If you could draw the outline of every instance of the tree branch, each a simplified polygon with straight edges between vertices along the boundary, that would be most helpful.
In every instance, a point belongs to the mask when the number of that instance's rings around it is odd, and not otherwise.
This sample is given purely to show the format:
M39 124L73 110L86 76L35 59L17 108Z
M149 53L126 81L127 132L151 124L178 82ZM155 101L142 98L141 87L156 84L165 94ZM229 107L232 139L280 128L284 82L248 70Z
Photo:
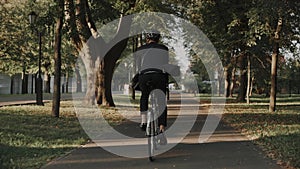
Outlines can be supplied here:
M116 34L112 40L108 43L107 47L109 48L107 52L113 52L113 56L112 54L111 57L114 57L113 60L117 60L120 56L123 51L127 45L129 35L133 16L129 15L130 16L121 17L119 23L118 28ZM113 50L113 48L117 48L119 50Z
M75 45L75 47L78 49L76 50L81 50L83 45L82 44L81 40L79 36L79 32L78 32L76 24L75 9L73 0L66 0L65 3L65 18L68 25L70 32L69 32L71 39Z
M98 36L98 34L96 26L92 18L90 8L88 2L89 1L84 1L86 2L85 6L87 15L86 19L87 21L87 23L93 36L96 37Z
M86 18L86 6L87 0L76 0L76 23L80 38L83 43L87 42L88 40L92 35L91 30L89 28Z

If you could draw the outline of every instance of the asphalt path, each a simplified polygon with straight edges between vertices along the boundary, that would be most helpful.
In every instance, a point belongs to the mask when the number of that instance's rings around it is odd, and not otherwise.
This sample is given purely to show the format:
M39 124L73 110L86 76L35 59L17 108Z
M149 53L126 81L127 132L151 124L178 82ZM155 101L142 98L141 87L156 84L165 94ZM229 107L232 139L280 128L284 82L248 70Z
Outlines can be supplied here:
M140 149L147 146L145 135L138 127L138 123L134 120L130 119L121 124L114 127L116 131L131 137L130 139L102 140L92 140L94 141L74 150L62 157L54 160L41 168L46 169L197 169L201 168L206 169L280 169L276 162L266 157L259 147L253 144L250 140L221 120L219 123L220 114L213 114L210 110L209 106L200 105L197 111L195 124L194 122L191 127L184 139L176 138L176 134L168 136L168 145L158 147L162 153L157 154L154 162L150 162L147 157L142 156L144 152ZM186 114L182 115L178 113L181 109L180 107L182 102L177 98L171 97L171 101L168 104L169 109L168 126L172 126L180 116L186 116L186 119L181 121L182 125L189 123L190 115ZM218 122L217 127L211 136L209 132L202 132L204 125L214 121ZM128 150L137 154L135 158L126 156ZM199 141L200 136L204 137L207 133L210 139L203 141ZM109 150L123 151L121 155ZM132 118L138 119L138 116ZM186 103L184 106L189 107ZM139 158L139 153L142 157ZM147 151L146 147L144 150Z

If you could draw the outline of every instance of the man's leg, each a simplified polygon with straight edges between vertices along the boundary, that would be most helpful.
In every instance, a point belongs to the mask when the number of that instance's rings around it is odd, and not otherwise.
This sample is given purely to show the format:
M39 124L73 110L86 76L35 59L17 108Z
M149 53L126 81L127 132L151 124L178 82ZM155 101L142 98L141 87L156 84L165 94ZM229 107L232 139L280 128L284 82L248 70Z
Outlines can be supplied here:
M166 126L167 126L167 108L165 108L165 109L161 115L160 115L158 119L158 123L160 127L161 130L164 131Z
M167 139L164 132L165 132L165 128L167 125L167 107L158 119L158 123L160 128L159 137L158 136L159 140L159 144L164 145L168 144L167 143Z
M140 107L141 121L140 128L144 131L146 130L147 120L148 103L148 100L150 92L147 86L146 87L146 83L148 79L148 77L144 75L141 75L140 78L140 87L142 95L141 94L140 103Z
M142 131L145 131L146 130L147 120L148 103L148 97L149 95L147 91L142 91L142 93L140 101L140 106L141 122L140 127Z
M167 139L164 132L167 125L167 105L166 94L167 90L166 87L167 81L167 77L162 76L161 79L165 79L166 80L161 80L159 85L159 89L163 92L163 95L158 97L159 106L160 106L159 110L162 111L162 112L158 118L158 122L160 130L159 137L159 144L164 145L168 144L167 143Z
M168 78L164 75L161 75L160 78L157 88L163 92L158 96L159 109L161 113L158 119L158 123L161 131L164 131L166 126L167 126L167 99L166 101L167 95L167 90L166 86Z

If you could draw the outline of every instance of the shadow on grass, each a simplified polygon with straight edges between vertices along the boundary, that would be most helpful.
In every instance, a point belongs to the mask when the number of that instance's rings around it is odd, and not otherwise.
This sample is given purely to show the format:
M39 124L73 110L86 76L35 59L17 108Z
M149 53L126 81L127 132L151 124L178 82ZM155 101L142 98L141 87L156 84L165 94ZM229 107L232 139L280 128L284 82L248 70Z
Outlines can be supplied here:
M38 168L46 163L51 159L57 157L87 141L87 137L86 135L80 126L78 121L75 115L61 115L61 118L55 118L45 113L46 107L42 108L36 107L37 108L11 107L2 107L0 110L0 153L1 159L0 168L8 169L13 168L19 168L34 169Z
M230 97L224 98L226 97L221 96L204 96L200 95L199 97L202 103L211 103L211 101L212 97L216 101L220 100L221 101L225 99L226 99L226 103L246 103L246 99L244 102L240 101L237 100L236 96ZM290 96L288 95L278 94L276 99L277 103L285 103L300 102L300 95L298 94ZM250 103L269 103L270 96L267 97L264 95L255 95L250 97Z
M43 148L27 147L23 147L11 146L0 144L1 156L0 164L0 168L6 169L17 168L31 169L39 168L43 165L44 165L51 160L66 153L66 152L71 150L75 148L74 147L54 148Z
M254 141L262 146L265 151L272 157L280 161L283 165L292 166L298 168L300 167L300 163L299 159L300 153L300 129L299 106L284 106L282 112L272 113L267 113L252 112L242 113L225 113L224 119L230 124L236 128L239 128L252 138L256 138ZM231 110L234 112L234 109Z
M292 166L296 168L300 168L300 162L299 158L300 154L300 133L290 133L290 134L271 136L265 136L256 140L260 145L261 143L264 147L264 150L272 157L276 157L280 159L280 163L282 163L282 165L287 166L287 165Z
M227 118L231 118L231 120L230 121L234 123L249 124L249 125L253 124L272 125L270 124L287 125L300 124L299 115L300 114L275 114L269 113L271 114L263 113L228 113L225 115Z

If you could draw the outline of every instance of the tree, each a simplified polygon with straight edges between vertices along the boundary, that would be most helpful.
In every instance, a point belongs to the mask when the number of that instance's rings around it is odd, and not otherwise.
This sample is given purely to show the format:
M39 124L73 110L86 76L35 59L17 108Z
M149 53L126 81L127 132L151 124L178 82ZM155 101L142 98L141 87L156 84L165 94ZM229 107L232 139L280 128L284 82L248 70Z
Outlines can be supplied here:
M23 24L24 16L24 12L20 9L23 9L25 5L24 3L20 3L14 7L13 3L18 3L18 1L13 1L9 3L0 3L1 18L0 16L1 25L0 27L2 31L0 33L0 48L1 46L0 55L0 68L1 72L6 73L12 76L13 75L19 73L25 72L26 74L27 63L30 62L30 58L27 58L26 55L28 53L28 48L26 48L26 41L32 37L24 37L23 34L29 33L30 29L23 29ZM26 16L26 22L27 20L27 14Z
M220 78L225 80L225 89L224 89L226 97L230 96L230 86L233 86L229 83L235 83L231 79L231 72L236 72L232 70L234 70L236 65L234 60L237 60L241 74L239 81L240 86L239 91L238 100L243 101L245 100L246 88L244 87L247 82L246 81L244 73L245 72L244 55L247 49L247 39L244 38L248 28L247 25L245 12L247 8L247 4L242 2L230 0L226 1L205 1L199 0L194 3L190 3L189 9L187 12L192 22L200 27L213 43L223 63L224 69L224 77L220 76ZM238 56L238 59L234 58Z
M300 88L298 84L300 80L300 63L298 59L296 58L286 58L280 57L279 62L280 60L279 65L278 77L279 89L280 89L289 94L289 97L291 97L293 93L298 93L299 95L300 89L299 91Z
M270 97L269 112L274 112L275 110L276 102L277 84L277 70L279 50L279 45L280 35L282 27L282 18L279 18L278 21L277 26L274 37L274 41L272 57L271 72L271 86Z
M295 30L296 32L300 24L295 24L295 22L299 21L299 2L293 1L289 1L279 0L275 2L277 3L268 1L264 2L257 2L253 8L248 12L251 30L249 36L251 40L252 38L253 45L257 45L257 42L262 40L266 38L270 43L269 51L266 51L266 53L271 53L271 81L270 98L270 102L269 111L274 112L276 108L277 77L277 65L280 49L282 50L289 49L295 37Z
M264 62L268 59L262 57L271 55L274 42L277 42L274 38L274 34L276 31L276 24L279 18L284 18L282 33L283 35L278 43L281 50L285 50L291 48L291 42L298 38L299 41L299 37L295 36L299 30L299 2L279 0L275 1L254 1L250 0L246 3L241 1L232 0L218 1L213 1L195 0L197 1L187 2L185 10L186 17L201 28L207 35L214 44L222 59L225 70L225 76L230 73L226 73L230 68L231 63L229 57L234 57L238 56L238 63L241 74L239 83L240 85L238 100L243 101L245 100L246 92L247 76L247 70L246 65L247 55L255 58L250 60L258 59L259 62ZM263 77L262 81L269 78L267 77ZM268 67L262 64L260 64L266 68ZM277 85L272 84L273 88ZM277 92L274 89L272 93ZM234 56L230 54L234 52ZM223 79L230 79L226 77ZM273 72L276 72L274 68Z
M157 11L168 10L162 1L142 1L138 3L132 0L122 1L117 0L96 2L96 1L89 2L88 0L76 0L76 7L71 0L66 1L68 12L66 16L67 24L70 29L70 36L78 51L86 50L82 56L86 66L87 72L87 90L85 99L88 104L95 104L95 102L100 105L110 106L114 106L114 104L111 92L111 84L113 72L117 62L120 58L123 51L127 45L130 26L132 19L128 18L123 20L123 16L131 12L144 11ZM120 16L121 16L115 36L108 42L104 41L103 35L98 34L96 26L99 21L108 21L115 19ZM89 54L88 46L92 41L98 43L101 50L97 57ZM103 15L102 16L93 11L100 8ZM122 40L118 42L115 40Z
M62 0L56 0L57 10L57 14L55 30L55 34L54 51L55 68L54 81L54 88L52 106L52 115L55 117L59 117L60 99L60 95L61 95L60 91L61 77L61 43L63 22L64 12L64 1Z
M97 2L94 2L90 5L87 0L80 0L76 1L76 8L74 5L72 0L68 0L66 1L68 12L66 16L67 22L70 29L70 36L72 40L78 51L82 50L84 45L88 45L87 41L93 39L98 41L102 50L103 49L101 58L95 65L98 56L91 56L88 51L85 51L85 55L82 55L84 61L86 61L86 68L88 68L87 81L87 86L86 101L90 104L94 104L95 100L94 93L96 93L97 99L97 103L109 106L114 106L110 88L111 84L112 75L116 61L118 60L122 52L126 46L128 39L125 39L115 45L111 45L117 42L115 41L122 36L122 33L128 33L130 23L124 23L124 20L120 19L120 22L118 30L125 30L123 31L118 31L115 36L115 38L108 43L105 43L104 39L98 34L94 18L97 18L97 16L93 15L92 10L94 10L89 7L94 5L93 3L97 3L97 5L101 5ZM100 6L107 7L102 9L113 11L113 14L118 12L112 8L109 2L106 1ZM131 3L129 4L122 4L130 8L135 4ZM114 46L113 47L114 50L106 48ZM93 78L98 77L97 80ZM96 83L96 90L94 87ZM97 72L99 74L94 74Z

